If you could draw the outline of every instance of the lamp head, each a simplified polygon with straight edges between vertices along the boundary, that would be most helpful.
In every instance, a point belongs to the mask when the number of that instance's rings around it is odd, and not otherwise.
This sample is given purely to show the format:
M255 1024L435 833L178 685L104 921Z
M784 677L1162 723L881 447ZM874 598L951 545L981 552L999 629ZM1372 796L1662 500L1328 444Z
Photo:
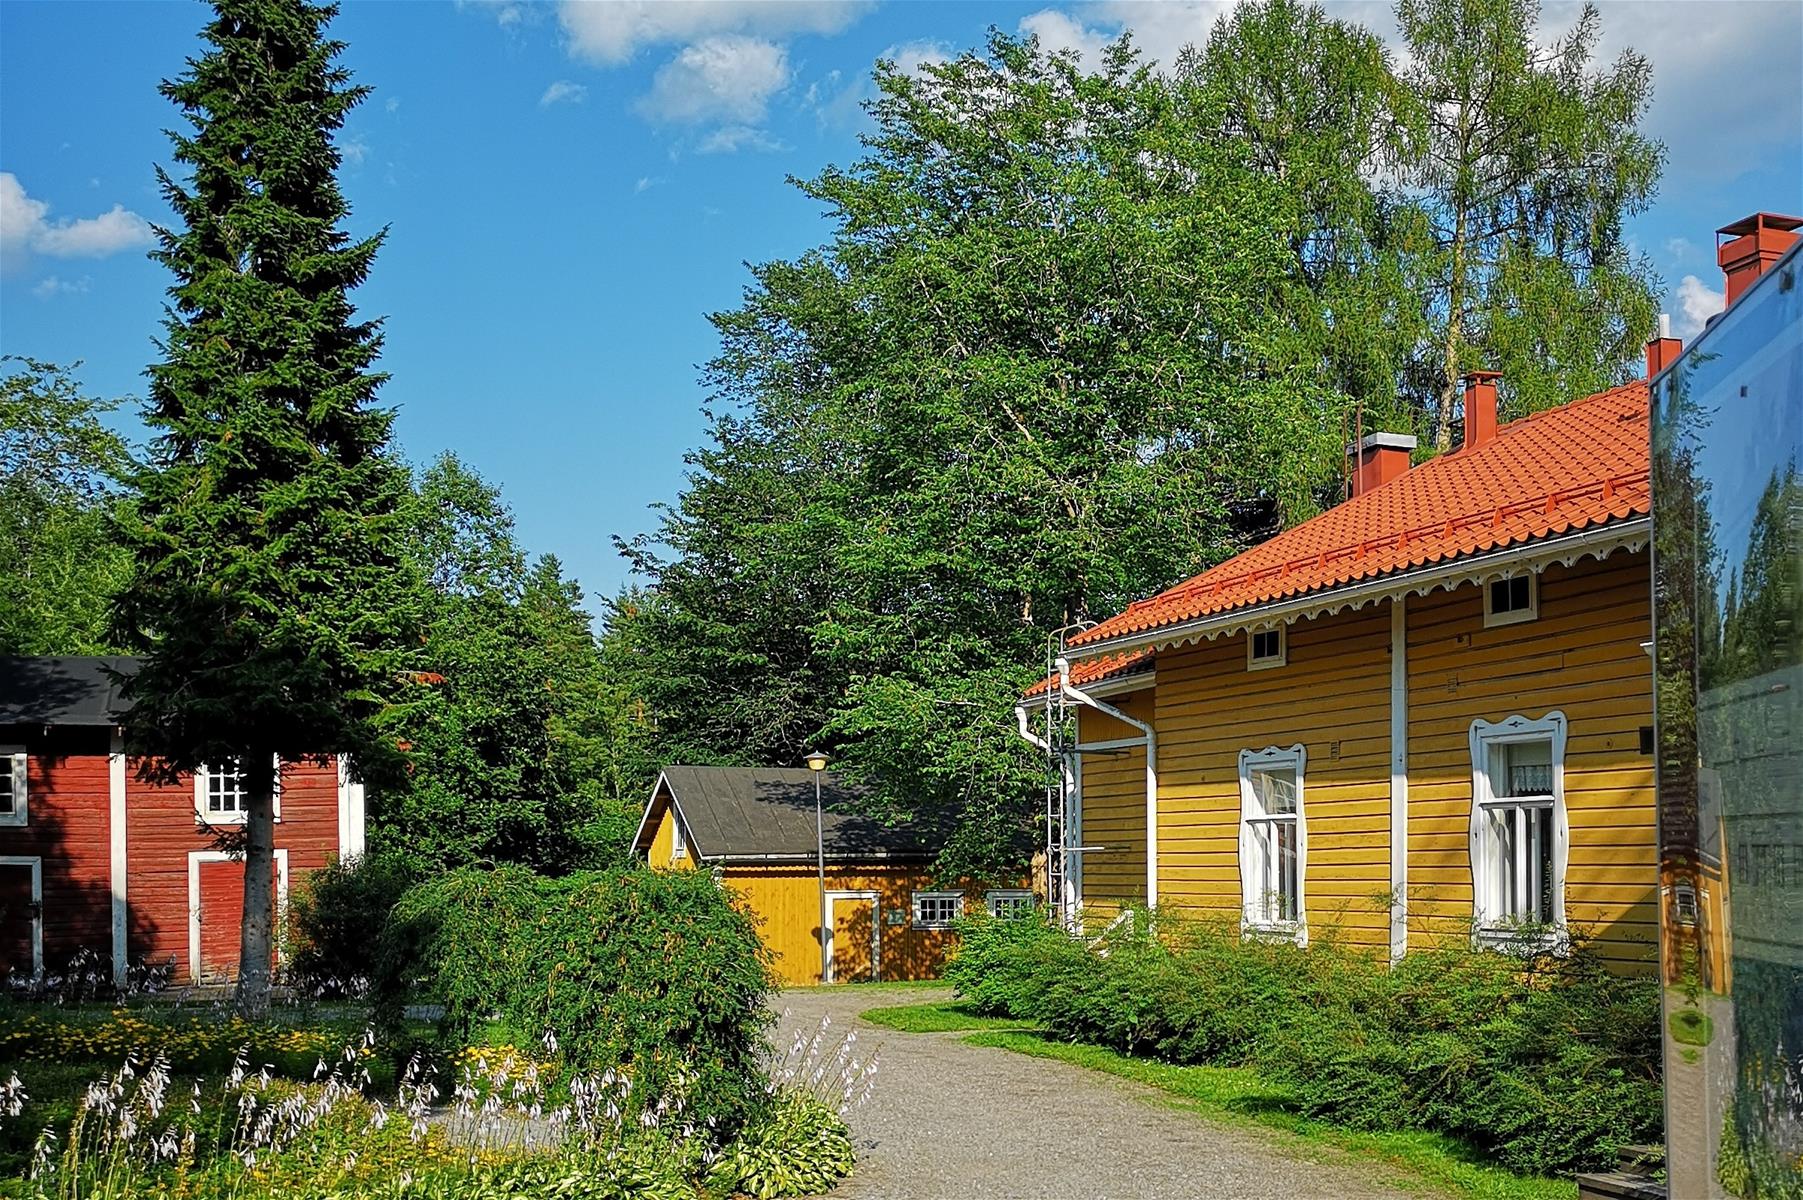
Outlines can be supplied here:
M827 762L827 757L823 752L816 751L807 755L805 760L809 769L814 772L819 772L825 769Z

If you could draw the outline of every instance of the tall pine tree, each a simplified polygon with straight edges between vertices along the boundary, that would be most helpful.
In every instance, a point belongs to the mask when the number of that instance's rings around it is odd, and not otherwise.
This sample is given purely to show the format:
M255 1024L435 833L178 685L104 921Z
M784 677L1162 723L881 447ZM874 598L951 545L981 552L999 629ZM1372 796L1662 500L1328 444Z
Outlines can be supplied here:
M339 228L348 211L334 177L341 158L332 137L365 94L334 61L343 45L324 36L336 9L295 0L219 0L203 35L210 48L161 89L194 127L170 135L184 180L159 170L162 189L177 217L152 256L172 271L163 360L152 366L145 420L158 433L136 485L142 499L123 530L135 553L137 576L114 608L117 629L146 659L129 687L133 747L165 777L211 764L239 763L246 784L244 824L219 836L243 853L245 877L238 1005L249 1012L266 1007L271 982L274 765L344 754L366 775L392 763L395 743L378 729L412 635L408 584L399 549L399 514L409 479L387 452L393 413L372 403L384 376L372 369L380 348L379 322L357 320L349 293L366 278L382 235L355 241Z

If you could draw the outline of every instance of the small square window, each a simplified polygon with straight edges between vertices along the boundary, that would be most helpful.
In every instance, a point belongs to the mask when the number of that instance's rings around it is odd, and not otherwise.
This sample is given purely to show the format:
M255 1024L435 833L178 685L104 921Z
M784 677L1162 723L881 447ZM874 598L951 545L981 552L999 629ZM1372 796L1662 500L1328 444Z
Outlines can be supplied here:
M1533 620L1537 618L1537 577L1528 572L1490 581L1486 587L1485 622L1487 627Z
M990 914L995 917L1005 919L1031 912L1034 906L1034 897L1032 892L1024 890L1008 889L989 891L985 897L985 904Z
M914 927L918 929L949 929L963 914L963 892L917 892L913 894Z
M1258 669L1281 666L1286 662L1286 643L1284 627L1278 626L1273 628L1253 630L1248 634L1248 669Z
M1677 924L1685 926L1696 926L1699 918L1697 893L1694 887L1688 884L1678 884L1672 890L1674 920Z
M204 815L210 819L224 819L241 818L245 811L244 779L241 764L233 762L228 765L208 766L205 770L205 804Z

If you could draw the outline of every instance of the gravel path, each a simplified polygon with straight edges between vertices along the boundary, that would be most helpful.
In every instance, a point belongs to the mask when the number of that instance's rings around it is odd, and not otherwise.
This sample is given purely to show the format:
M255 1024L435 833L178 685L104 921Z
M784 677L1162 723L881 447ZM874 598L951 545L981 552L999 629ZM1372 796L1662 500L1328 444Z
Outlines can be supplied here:
M1382 1169L1278 1133L1217 1125L1168 1105L1157 1090L1071 1065L963 1043L960 1034L908 1034L855 1022L857 1012L882 1005L926 1002L944 995L923 989L856 988L794 990L781 996L782 1039L817 1029L823 1015L831 1014L835 1030L857 1027L860 1053L878 1049L881 1056L874 1097L849 1117L858 1154L857 1171L831 1196L848 1200L1100 1200L1178 1200L1323 1198L1369 1200L1421 1194L1391 1189L1375 1179Z

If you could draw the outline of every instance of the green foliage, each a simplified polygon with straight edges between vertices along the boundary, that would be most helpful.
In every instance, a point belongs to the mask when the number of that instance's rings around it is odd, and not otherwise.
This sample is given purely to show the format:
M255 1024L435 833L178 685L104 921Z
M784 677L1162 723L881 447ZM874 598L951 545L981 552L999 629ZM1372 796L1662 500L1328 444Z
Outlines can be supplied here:
M415 986L446 1006L446 1036L465 1043L494 1015L527 1037L554 1034L560 1057L576 1071L626 1070L634 1078L638 1102L650 1104L660 1097L683 1096L696 1120L714 1117L723 1128L734 1128L762 1093L759 1057L768 1023L771 977L753 924L706 873L620 868L547 879L517 867L467 868L424 883L404 895L391 921L385 970L378 983L381 998L393 1007Z
M1519 413L1535 411L1624 381L1654 325L1657 283L1649 262L1624 237L1623 220L1649 206L1663 165L1664 148L1639 130L1653 92L1650 63L1630 49L1601 71L1591 65L1601 36L1601 14L1588 3L1570 30L1546 45L1541 41L1539 0L1397 0L1396 15L1408 57L1404 119L1412 136L1396 165L1400 184L1414 189L1427 232L1413 266L1432 348L1407 375L1428 415L1427 430L1437 450L1450 448L1460 375L1478 366L1501 371L1512 407Z
M1530 412L1629 378L1652 322L1654 283L1620 229L1651 197L1662 151L1639 132L1650 83L1644 58L1596 70L1597 14L1542 51L1535 0L1402 0L1410 66L1400 72L1371 31L1294 0L1237 5L1202 45L1153 75L1123 38L1093 67L998 33L981 49L910 73L879 64L864 157L797 184L833 222L827 242L794 259L757 265L741 306L715 316L721 347L703 376L712 393L709 442L690 455L691 483L650 534L625 546L649 590L625 596L608 617L606 672L672 761L792 763L820 744L873 790L879 818L942 821L954 831L937 864L945 875L1011 873L1029 853L1040 764L1013 731L1009 711L1059 631L1172 585L1342 496L1343 446L1356 429L1420 429L1439 450L1449 446L1461 371L1501 367L1509 407Z
M114 510L124 501L118 483L132 468L128 446L101 419L118 405L84 395L70 369L7 355L8 372L0 381L0 542L8 551L0 560L0 655L105 654L116 648L107 631L108 605L129 575L130 559L111 534Z
M438 681L392 725L409 747L410 774L374 797L372 841L422 872L488 860L520 862L553 872L612 863L624 855L640 797L614 787L610 740L613 698L602 681L600 655L580 588L549 555L530 563L516 541L513 517L498 492L453 455L445 454L417 476L407 508L407 556L420 585L427 637L420 657Z
M357 318L349 294L368 277L381 235L354 241L338 227L349 211L334 178L341 159L333 138L365 93L334 60L344 48L324 35L335 9L293 0L220 0L202 34L208 46L160 88L193 128L168 134L185 180L158 169L162 193L176 215L152 256L172 274L161 361L152 365L144 421L155 433L148 462L132 475L136 504L118 528L133 553L135 573L113 608L117 634L144 662L127 684L129 737L146 770L169 779L209 763L240 762L246 786L240 1004L253 1012L269 1002L274 773L261 765L348 754L354 770L374 778L398 767L395 742L381 727L417 639L411 590L400 552L407 475L389 452L392 412L377 407L379 324Z
M966 937L946 975L982 1009L1042 1023L1052 1036L1176 1062L1252 1067L1286 1092L1291 1110L1353 1129L1417 1128L1449 1134L1515 1172L1549 1174L1605 1165L1618 1146L1655 1136L1661 1120L1657 984L1612 974L1585 952L1528 961L1452 945L1411 954L1393 967L1328 941L1309 946L1241 939L1238 930L1159 917L1154 937L1143 920L1105 937L1100 953L1061 933L978 928Z
M288 972L305 993L317 997L363 996L381 969L381 939L371 933L379 928L415 878L406 863L391 855L376 853L339 860L311 874L289 899L289 912L293 941L288 958Z
M854 1157L849 1128L833 1109L817 1098L802 1091L785 1091L761 1107L719 1158L707 1182L718 1190L768 1200L780 1197L812 1196L826 1192L852 1171Z

